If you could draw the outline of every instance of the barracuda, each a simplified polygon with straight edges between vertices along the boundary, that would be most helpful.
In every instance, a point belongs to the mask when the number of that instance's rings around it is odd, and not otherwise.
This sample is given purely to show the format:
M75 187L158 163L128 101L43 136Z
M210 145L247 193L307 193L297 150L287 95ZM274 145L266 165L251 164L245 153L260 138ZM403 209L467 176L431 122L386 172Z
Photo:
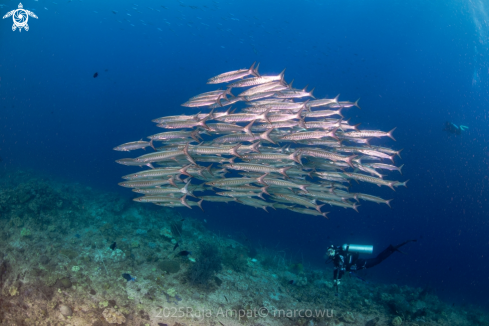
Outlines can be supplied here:
M172 208L201 206L202 201L228 202L233 201L245 205L266 210L270 207L288 209L293 212L327 217L326 213L320 213L321 206L325 204L357 210L358 198L389 205L389 201L371 195L350 193L349 188L353 180L388 186L393 189L400 186L406 186L407 182L384 180L380 170L401 171L401 167L381 163L382 159L388 158L392 160L400 151L385 147L371 146L370 142L380 137L392 137L392 131L358 130L359 125L350 125L350 120L343 120L344 109L359 104L335 99L301 99L312 95L312 91L295 89L284 82L284 71L278 75L260 76L254 63L250 68L226 72L209 79L209 83L230 82L220 89L202 93L190 98L183 106L200 108L204 111L193 115L175 115L153 119L161 128L174 129L149 136L149 144L156 152L129 159L117 160L117 163L133 166L146 165L153 169L125 175L121 185L145 196L135 200ZM115 149L124 151L148 147L148 142L141 141L123 144ZM186 198L198 192L211 192L215 196L201 196L199 202ZM232 87L245 87L237 97L232 94ZM219 106L228 109L214 112ZM231 108L232 103L238 103L238 108ZM155 170L152 163L157 165Z
M288 201L308 207L312 207L316 209L317 211L321 213L321 207L325 205L318 205L314 199L312 200L307 199L297 196L293 195L279 194L273 194L272 196L280 198Z
M383 203L387 205L391 208L390 202L394 199L387 200L383 199L382 198L366 194L359 193L358 192L357 197L364 200L373 202L378 203L378 204Z
M145 141L134 141L136 142L131 142L120 145L114 148L114 150L119 151L130 151L140 149L145 149L145 148L150 146L150 143Z
M300 132L287 135L281 137L280 139L287 140L301 140L316 139L327 138L325 137L333 138L338 140L337 136L335 134L337 128L333 130L328 132L322 131Z
M231 143L242 142L253 142L257 140L265 140L275 144L275 143L269 136L273 129L270 129L259 135L241 134L235 134L222 136L218 138L216 138L213 142L213 144Z
M309 156L328 159L332 161L341 161L345 162L352 167L353 167L352 163L352 159L356 157L356 155L353 155L348 157L341 155L321 150L316 150L306 148L302 150L302 155L305 156Z
M396 183L396 181L390 181L372 177L361 174L344 172L343 174L352 179L370 183L380 186L382 185L390 187L391 189L395 191L394 187L393 187Z
M164 176L179 174L182 174L190 176L186 171L191 165L187 165L187 166L181 168L177 167L173 168L160 168L149 170L139 172L123 176L123 179L130 180L140 179L147 178L158 178Z
M292 207L286 207L286 209L288 209L294 212L295 212L308 215L318 216L322 216L328 219L330 218L326 215L330 213L329 212L325 212L323 213L312 210L302 208Z
M282 81L283 83L284 78L285 68L279 75L273 76L263 76L245 79L233 83L228 86L231 87L242 87L253 86L267 83L275 81Z
M228 72L220 74L211 78L208 80L207 84L217 84L231 81L243 78L250 75L259 76L258 71L259 63L255 70L254 66L256 62L254 62L249 69L242 69Z
M248 154L242 155L242 159L245 160L270 160L274 161L281 160L291 160L296 162L302 165L302 163L300 157L300 151L297 151L289 155L283 154L265 154L267 153L259 154Z
M278 173L283 175L286 177L288 177L287 173L286 175L287 170L291 169L292 167L279 168L275 168L256 164L236 163L238 164L227 164L223 165L223 167L228 169L235 170L247 171L263 173Z
M302 90L286 90L278 92L275 96L275 97L280 98L294 98L311 97L315 99L313 95L314 87L310 92L306 92L307 86Z
M228 191L226 192L216 192L217 195L223 196L236 198L243 197L247 197L249 198L254 197L258 197L263 199L264 201L265 199L262 195L262 193L252 192L240 192Z
M261 114L239 113L241 114L230 114L224 117L220 118L219 119L219 120L227 122L248 122L258 120L264 120L268 122L269 122L267 116L269 110Z
M188 101L202 100L206 99L207 100L212 100L217 101L218 98L223 97L223 98L227 95L232 95L231 90L233 88L227 88L226 90L222 90L212 91L200 94L195 96L189 99L191 100Z
M392 135L393 131L397 128L394 128L388 132L379 131L373 130L366 130L362 131L348 132L344 134L345 137L356 138L372 138L389 137L395 141L395 139Z
M355 204L357 203L346 203L338 201L324 200L320 200L320 201L330 205L332 206L336 206L345 208L345 209L349 208L354 209L358 214L358 208L360 205Z
M393 171L398 171L402 176L402 172L401 170L404 165L402 165L399 167L398 167L391 165L379 163L373 163L371 164L367 164L367 166L369 166L375 169L381 169Z
M128 181L120 182L119 185L128 188L146 188L164 185L171 184L170 180L165 179L161 179L159 180L154 180Z
M209 108L217 108L226 106L231 105L237 102L245 100L243 99L245 98L238 96L235 97L231 99L218 99L215 103L210 105Z
M279 86L287 88L287 86L284 86L282 82L280 81L274 81L272 82L256 86L249 89L239 94L239 96L248 96L269 91L270 90L274 89Z

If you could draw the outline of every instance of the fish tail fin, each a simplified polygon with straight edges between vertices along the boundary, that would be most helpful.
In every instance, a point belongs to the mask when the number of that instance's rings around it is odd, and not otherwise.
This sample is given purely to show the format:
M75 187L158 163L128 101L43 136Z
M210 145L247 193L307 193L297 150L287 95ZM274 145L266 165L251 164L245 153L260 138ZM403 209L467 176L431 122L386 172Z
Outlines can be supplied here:
M197 129L190 133L191 138L195 140L196 142L200 142L200 139L197 137L200 137L198 129Z
M242 144L240 144L242 143L238 144L229 150L231 152L229 153L239 158L241 158L241 157L238 153L237 151Z
M246 134L253 136L253 133L251 132L251 128L254 123L257 120L252 120L249 124L244 127L243 130Z
M271 123L268 117L269 111L270 113L271 108L268 108L262 115L263 119L268 123L270 124Z
M307 129L307 126L304 120L305 119L301 117L299 120L298 124L301 128L306 129Z
M409 180L409 179L405 181L402 185L407 188L407 183Z
M256 179L258 183L263 184L267 186L269 185L264 181L264 178L268 176L269 173L266 173L260 177L257 177Z
M252 144L251 147L250 151L260 153L259 149L258 151L258 146L260 145L260 141L257 142Z
M261 192L266 194L269 195L270 195L267 190L269 187L270 186L265 186L261 188Z
M286 172L293 167L291 166L287 167L286 167L279 169L279 173L280 173L286 177L286 178L290 178L289 177Z
M360 207L361 205L354 204L353 207L354 210L358 213L359 213L358 209L359 205Z
M333 138L338 141L341 140L336 136L336 132L339 128L340 130L340 127L336 127L336 128L329 132L327 135L328 136L332 138Z
M340 95L339 93L333 100L334 100L334 103L338 104L338 100Z
M387 200L386 199L385 204L389 206L389 208L392 208L390 204L390 202L394 199L389 199L391 200Z
M190 205L187 203L186 199L187 195L185 194L180 200L180 201L182 204L190 209L192 209Z
M285 83L285 85L288 89L292 89L293 85L292 87L294 80L294 78L289 84Z
M362 124L360 123L357 124L353 126L356 131L360 130L357 128Z
M340 108L337 110L337 114L343 119L344 117L342 113L341 113L344 108L340 107L342 108ZM357 131L358 129L357 130L355 125L354 127Z
M321 213L323 217L326 217L324 218L328 219L330 218L326 215L330 213L328 212L323 212L325 213Z
M289 158L301 165L303 165L301 159L301 154L302 154L300 150L298 150L293 153L289 155Z
M253 75L257 77L260 77L260 75L258 71L260 64L259 62L256 67L253 71Z
M307 187L310 185L299 185L299 188L303 191L307 193L308 193Z
M317 99L315 98L317 97L313 96L313 92L315 89L314 87L309 93L308 91L308 95L314 99Z
M301 120L302 120L302 113L305 108L305 106L303 106L298 112L295 118Z
M152 137L150 141L150 145L156 152L156 149L153 144L153 138Z
M227 94L233 97L234 99L235 95L231 93L232 87L228 87L226 90L225 94Z
M259 136L261 139L266 140L274 144L277 144L269 137L270 133L274 130L274 128L270 128L272 129L269 129L263 133Z
M171 176L168 180L169 184L176 188L178 188L174 181L174 176Z
M395 154L389 157L392 162L394 163L394 159L396 155Z
M286 69L285 69L279 74L280 80L281 81L283 82L284 80L284 74Z
M402 170L401 172L403 165L404 167L404 164L402 165L398 168L399 173L402 175Z
M354 168L354 167L352 163L353 158L357 157L357 155L352 155L350 156L346 158L345 157L345 161L350 167Z
M211 169L213 164L212 162L208 167L205 168L205 169L210 175L214 176L214 175ZM234 161L234 158L233 159Z
M189 145L188 141L183 150L183 151L188 161L195 165L197 165L197 164L189 154L188 149Z
M361 109L361 108L358 103L360 99L361 98L357 99L354 103L354 107L355 106L360 109Z
M197 202L197 204L202 211L204 212L203 207L202 209L202 205L203 199L199 199L201 200Z
M386 135L392 139L392 140L396 141L396 140L392 135L392 134L397 127L394 127L393 129L389 131Z
M321 211L321 207L322 207L326 204L321 204L323 205L316 205L316 207L315 207L318 212L321 213L323 213Z
M390 182L386 185L389 187L394 191L395 191L395 188L392 186L394 186L394 182Z
M191 165L192 167L192 164L189 164L184 167L178 170L180 173L181 174L188 175L186 176L193 177L193 176L186 171Z
M254 62L253 63L248 70L248 71L250 74L256 76L254 77L259 77L255 75L254 66L256 63L256 61Z
M401 158L402 158L400 154L401 150L402 151L404 150L402 149L398 151L397 150L396 155L399 156Z

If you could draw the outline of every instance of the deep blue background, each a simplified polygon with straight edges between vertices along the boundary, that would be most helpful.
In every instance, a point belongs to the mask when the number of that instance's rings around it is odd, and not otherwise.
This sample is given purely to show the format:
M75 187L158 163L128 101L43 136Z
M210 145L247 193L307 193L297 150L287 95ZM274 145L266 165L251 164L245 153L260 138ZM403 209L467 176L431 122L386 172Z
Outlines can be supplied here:
M341 100L361 100L362 111L352 107L345 115L366 128L389 130L394 127L397 142L386 140L377 143L404 150L397 164L405 164L402 177L394 173L389 177L409 180L408 188L389 189L366 185L353 185L353 191L371 192L385 198L394 198L392 210L383 205L363 202L359 213L331 207L331 220L279 211L268 213L243 206L206 204L206 213L184 211L205 220L211 228L224 234L243 235L251 242L288 250L290 257L321 267L326 245L350 242L374 244L376 254L389 244L416 237L419 241L405 248L406 256L398 254L366 274L372 281L435 287L439 295L458 304L470 302L489 307L486 295L489 285L488 166L489 162L487 104L487 35L489 30L483 2L439 1L198 1L194 0L129 2L113 1L28 1L22 4L37 14L40 19L29 18L29 32L11 32L11 18L0 21L0 152L2 168L30 167L61 177L131 196L130 191L116 187L120 176L132 172L131 168L115 164L114 159L135 156L112 151L114 146L159 132L150 119L166 115L196 112L179 106L191 96L216 88L205 85L206 79L219 73L249 66L254 61L260 61L261 73L277 73L286 67L286 80L295 79L294 87L312 86L317 97L341 95ZM454 138L441 131L446 120L471 127L465 136ZM7 1L0 15L17 8L17 1Z

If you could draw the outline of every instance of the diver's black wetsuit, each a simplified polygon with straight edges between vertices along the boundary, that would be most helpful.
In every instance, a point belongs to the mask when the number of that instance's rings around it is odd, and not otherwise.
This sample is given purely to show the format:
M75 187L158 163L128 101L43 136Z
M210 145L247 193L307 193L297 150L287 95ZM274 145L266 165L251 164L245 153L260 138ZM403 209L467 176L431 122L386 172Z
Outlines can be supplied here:
M377 265L387 258L397 250L391 245L377 256L378 257L367 259L360 259L358 253L348 253L348 251L344 251L341 247L337 247L335 255L333 259L334 267L334 280L340 280L346 271L354 271L373 267Z
M379 264L393 253L401 247L406 244L412 241L417 241L415 240L409 240L396 246L388 245L390 246L380 253L377 257L368 259L363 259L359 258L359 253L349 253L347 247L347 250L343 250L341 246L335 247L335 254L332 259L334 264L334 277L335 283L339 283L339 281L342 277L346 271L353 271L365 269L373 267Z
M452 123L447 121L446 123L445 121L445 126L443 130L448 132L452 134L459 135L461 135L462 131L462 129L456 125Z

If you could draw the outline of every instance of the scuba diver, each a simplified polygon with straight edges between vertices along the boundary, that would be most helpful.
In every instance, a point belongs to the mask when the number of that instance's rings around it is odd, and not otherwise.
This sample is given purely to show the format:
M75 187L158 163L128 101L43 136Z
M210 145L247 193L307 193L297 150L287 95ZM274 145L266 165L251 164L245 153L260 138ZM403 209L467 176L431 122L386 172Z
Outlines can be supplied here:
M342 246L336 246L332 245L328 248L327 253L328 259L333 261L334 265L334 279L335 295L338 295L338 286L340 285L340 281L346 270L349 272L373 267L379 264L393 253L397 251L402 253L399 248L410 242L415 242L418 240L408 240L396 246L391 245L379 254L376 258L364 259L359 258L360 253L372 254L374 246L345 244Z
M466 129L470 129L466 126L462 125L458 126L456 124L447 121L445 124L443 131L445 131L449 133L457 135L461 135Z

